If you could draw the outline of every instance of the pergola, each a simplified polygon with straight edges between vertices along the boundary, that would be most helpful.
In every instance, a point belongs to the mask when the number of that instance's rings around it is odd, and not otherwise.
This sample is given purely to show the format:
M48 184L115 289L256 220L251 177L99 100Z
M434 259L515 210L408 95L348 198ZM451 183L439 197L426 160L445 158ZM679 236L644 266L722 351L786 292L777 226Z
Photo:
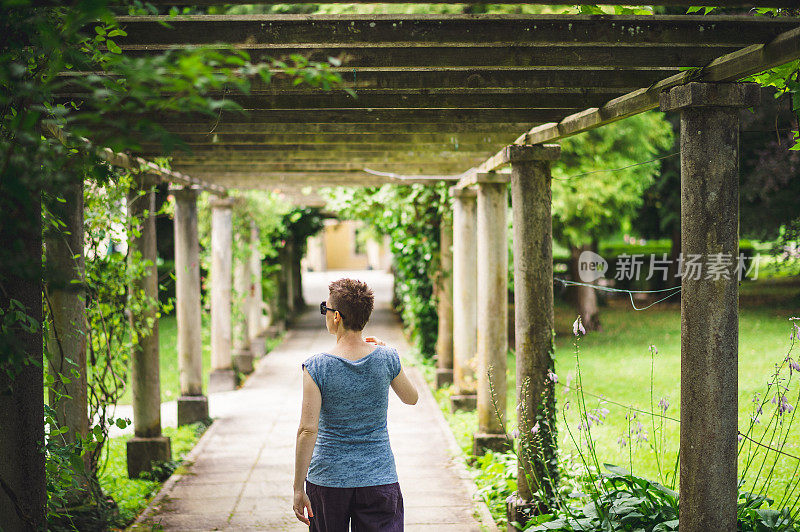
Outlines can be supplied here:
M151 117L186 140L194 152L163 154L158 146L146 146L140 156L173 155L172 169L193 179L194 185L176 196L176 264L191 264L196 256L196 188L280 188L296 194L301 187L451 181L454 199L454 226L443 228L443 271L452 271L452 287L442 291L439 381L454 380L454 408L477 406L479 421L474 450L502 447L506 438L493 410L488 382L489 371L498 397L505 397L507 262L505 233L508 182L514 214L515 323L518 397L532 417L519 416L520 435L529 433L548 370L552 369L553 293L550 163L559 157L558 140L654 108L681 113L682 254L738 254L738 110L759 104L758 88L739 79L800 57L800 19L737 16L487 15L255 15L239 16L119 17L129 36L116 40L126 54L153 54L175 46L224 43L249 52L253 60L299 53L315 61L337 56L345 86L356 90L356 99L339 89L328 92L299 88L279 77L267 86L256 84L250 94L219 93L243 106L245 112L222 112L217 118L180 114ZM682 279L681 531L736 529L737 383L738 286L733 266L726 280ZM231 374L230 287L232 276L230 199L213 203L212 362L218 385ZM158 418L158 384L141 378L134 384L136 436L127 448L145 462L169 452ZM199 283L193 270L178 268L179 355L188 367L197 367L199 332ZM155 259L154 224L146 218L141 237L133 242L146 258ZM134 354L134 367L151 368L158 363L157 337ZM794 7L794 0L738 1L717 0L706 5ZM509 505L510 521L531 504L532 492L520 481L520 499ZM181 393L203 402L196 369ZM661 5L685 5L690 1L662 0ZM519 387L528 378L531 384L526 396ZM468 368L477 356L477 376ZM155 282L143 288L154 296ZM164 177L144 177L143 185Z

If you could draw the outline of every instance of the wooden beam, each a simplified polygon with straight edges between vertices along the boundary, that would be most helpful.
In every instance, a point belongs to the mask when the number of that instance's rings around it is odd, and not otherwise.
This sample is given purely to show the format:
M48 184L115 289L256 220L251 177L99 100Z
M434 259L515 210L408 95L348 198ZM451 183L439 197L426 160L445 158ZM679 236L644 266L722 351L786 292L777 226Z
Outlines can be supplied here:
M119 24L129 35L114 39L121 44L153 45L231 43L270 44L325 43L345 44L350 43L465 43L503 42L507 44L534 43L580 45L604 43L608 44L699 43L708 42L744 46L768 41L797 25L797 19L739 16L655 15L646 16L618 15L394 15L370 14L364 15L205 15L117 17Z
M401 122L353 124L349 123L324 123L320 124L256 122L248 123L221 122L219 123L172 123L164 124L165 129L173 133L210 134L273 134L277 133L290 134L351 134L356 133L363 135L402 133L452 134L463 133L501 133L529 128L532 124L525 122L475 123L471 124L438 122L439 123L423 123Z
M558 140L658 107L660 92L692 81L717 82L727 82L738 81L746 77L800 58L800 26L780 35L767 44L751 46L739 51L719 57L698 71L686 71L663 80L646 89L640 89L608 102L600 108L587 109L583 111L569 116L557 123L546 124L535 127L522 135L514 143L519 145L541 144ZM477 171L485 172L492 171L508 163L502 154L504 149L483 163ZM457 185L466 185L466 180Z
M698 71L686 71L663 80L648 88L635 91L610 101L598 109L588 109L565 118L558 123L545 124L535 127L517 139L514 144L536 144L553 141L569 136L658 107L659 93L672 87L692 81L719 82L737 81L746 77L800 58L800 27L783 33L766 45L754 45L733 53L720 57Z
M235 145L213 144L194 144L185 146L186 152L180 147L175 147L171 153L164 153L161 144L143 144L140 154L153 155L183 155L200 154L206 151L217 148L227 149L237 147L248 149L258 148L292 152L302 151L312 153L316 151L345 153L349 151L370 151L430 153L447 153L461 151L468 153L474 153L482 150L486 153L490 153L502 147L502 143L483 143L461 145L441 144L397 144L355 143L326 144L286 144L264 145L243 144Z
M750 43L724 44L705 42L694 44L679 43L653 44L645 47L621 43L594 45L579 45L498 43L433 45L422 43L357 44L339 45L316 43L307 44L301 43L286 46L266 44L234 44L233 48L247 52L253 62L267 62L271 59L290 60L291 55L298 54L314 62L327 62L330 57L338 58L343 68L381 67L390 68L415 67L506 67L510 68L574 66L578 65L598 67L673 67L702 66L719 56L736 50ZM182 47L178 45L127 45L123 43L121 47L126 55L134 57L159 54L170 48Z
M303 151L281 152L277 153L255 152L248 152L237 155L227 155L207 156L200 154L194 157L178 156L173 156L171 164L174 168L203 166L211 164L279 164L290 163L300 165L310 163L315 163L377 165L391 167L412 164L431 164L455 161L463 169L464 165L471 166L477 166L485 160L489 150L475 152L443 152L427 153L395 151L391 152L382 151L366 152L316 152L310 153Z
M519 108L498 109L490 108L430 109L394 108L390 109L339 109L315 110L299 109L295 110L273 109L222 111L216 117L195 113L173 113L143 114L142 118L165 125L169 124L196 123L208 124L212 127L221 124L265 123L286 124L314 124L329 123L352 124L387 124L391 123L436 124L482 124L505 123L510 120L532 123L541 123L559 119L580 109L541 109Z
M396 184L433 184L437 181L429 176L422 176L418 177L410 176L406 179L401 179L369 174L365 172L332 172L328 174L321 172L302 173L298 172L294 173L280 172L276 173L264 172L225 172L227 173L199 174L204 178L229 188L266 188L280 186L304 187L309 186L378 186L389 183ZM442 176L442 181L456 181L457 175Z
M493 109L516 108L558 109L596 106L624 93L621 89L599 87L589 89L549 88L539 89L453 89L358 90L355 98L340 90L305 90L289 94L230 94L225 98L248 110L261 109L381 109L404 108L433 109L489 108ZM61 93L56 100L60 103L77 99L90 100L88 94L76 93Z
M94 146L89 139L81 137L87 150L94 150L97 156L113 166L154 175L167 182L207 190L221 196L226 196L227 192L224 187L175 171L159 166L141 157L129 155L125 153L115 152L108 148ZM45 123L45 130L54 137L65 143L66 137L62 129L52 123Z
M554 88L577 89L591 89L595 87L624 90L633 90L655 82L679 71L677 67L624 68L558 67L517 68L497 67L482 67L478 68L460 67L395 68L381 67L377 68L337 68L331 69L343 78L341 87L361 91L424 89L550 89ZM276 70L270 82L266 83L260 78L252 79L248 95L290 94L308 92L308 88L294 83L294 79ZM89 74L85 72L68 72L60 75L65 81L64 89L67 93L73 88L80 90L80 86L70 82L72 78L78 78ZM230 92L226 89L206 91L208 95L219 97ZM101 71L93 74L102 75Z
M483 143L494 144L504 144L511 143L518 134L518 130L507 130L503 132L469 133L455 133L451 134L441 133L377 133L361 134L357 132L345 133L289 133L285 134L275 133L235 133L227 134L215 132L211 134L183 133L179 135L183 141L189 144L251 145L256 144L281 145L286 144L348 144L352 143L387 144L437 144L455 146Z
M441 161L437 163L431 162L423 164L416 164L409 162L387 164L375 163L347 162L343 161L335 162L323 162L319 161L307 162L264 162L256 161L249 164L244 161L231 163L218 162L206 164L199 164L173 163L173 166L183 172L201 172L205 174L240 172L264 172L271 173L282 172L291 174L298 173L329 172L361 172L367 168L380 172L406 175L410 174L421 175L426 174L449 175L462 173L464 166L458 161Z

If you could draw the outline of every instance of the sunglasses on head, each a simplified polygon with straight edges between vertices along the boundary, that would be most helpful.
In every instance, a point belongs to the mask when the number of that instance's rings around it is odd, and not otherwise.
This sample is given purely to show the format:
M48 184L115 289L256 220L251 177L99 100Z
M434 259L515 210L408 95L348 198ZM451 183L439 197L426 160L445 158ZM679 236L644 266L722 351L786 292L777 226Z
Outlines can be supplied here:
M330 311L334 312L339 310L332 308L326 306L326 301L324 301L320 303L320 312L323 316L324 315L328 312L326 311ZM341 311L340 314L341 316Z

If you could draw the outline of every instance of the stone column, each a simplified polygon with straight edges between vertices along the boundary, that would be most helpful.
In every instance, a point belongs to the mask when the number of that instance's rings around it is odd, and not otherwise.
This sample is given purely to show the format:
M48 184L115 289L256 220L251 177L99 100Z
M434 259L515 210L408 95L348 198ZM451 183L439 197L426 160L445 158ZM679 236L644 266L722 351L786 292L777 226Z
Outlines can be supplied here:
M232 364L232 320L231 316L232 268L232 213L233 199L215 199L210 202L212 210L211 233L210 307L211 321L211 362L212 370L209 376L209 393L233 390L236 386L236 377Z
M64 184L57 193L64 199L65 203L55 202L52 206L54 216L65 224L61 229L47 228L46 233L45 251L47 268L46 301L51 320L48 330L48 370L55 380L50 390L49 405L54 408L58 426L69 428L62 436L67 443L74 443L88 436L87 370L86 365L87 337L87 323L85 289L84 224L83 180L77 178L75 182ZM80 486L68 494L68 504L76 504L89 496L88 478L83 474L79 479ZM84 458L84 467L89 471L90 459L88 452Z
M7 311L13 299L22 306L13 306L34 320L35 327L29 329L24 322L18 322L6 329L4 340L14 340L14 349L3 350L0 354L0 477L17 499L12 501L4 489L0 489L0 524L6 532L24 532L46 528L45 455L39 450L44 441L43 361L42 314L42 259L41 190L32 184L32 180L9 171L0 181L0 242L5 243L0 252L0 308ZM17 363L8 362L13 354Z
M681 532L713 530L735 530L737 521L737 446L738 286L736 268L738 257L739 112L741 108L757 105L759 101L759 85L740 83L702 83L692 82L661 93L660 106L663 111L681 111L681 252L685 260L698 255L703 266L699 274L683 271L681 302L681 347L680 522ZM731 262L721 275L711 275L707 268L713 257Z
M175 246L177 342L181 395L177 402L178 424L182 425L208 419L208 401L202 390L202 330L197 203L198 190L190 188L171 190L175 200L174 234Z
M251 299L250 295L251 287L250 253L247 253L245 258L234 258L234 281L233 286L235 295L234 300L235 309L233 321L233 366L239 372L248 374L253 372L253 355L250 349L250 303ZM235 248L250 250L250 235L235 235L238 244Z
M260 249L260 237L258 228L255 221L251 221L250 232L250 278L248 331L251 353L254 359L263 357L265 353L264 307L262 280L262 255Z
M294 258L294 250L295 246L292 238L288 238L285 242L284 251L281 256L282 260L281 266L283 278L285 283L285 301L286 317L287 321L291 321L296 310L295 301L296 288L295 287L296 282L293 262Z
M306 242L299 242L295 240L293 242L292 265L292 285L294 293L294 308L296 312L302 312L306 305L303 295L302 282L302 272L301 263L303 254L303 250L306 246Z
M440 267L437 279L438 311L438 334L436 347L437 359L436 382L438 388L453 382L453 254L452 250L453 238L453 232L452 221L443 216L440 225Z
M477 384L476 380L477 358L477 215L476 191L472 189L460 189L452 188L451 192L454 198L453 205L453 368L454 391L451 397L451 410L475 410L477 403Z
M158 286L154 188L160 178L150 174L139 174L137 183L128 194L128 213L138 219L138 237L130 231L128 239L130 250L129 256L133 257L135 252L139 252L141 260L150 262L147 274L133 283L132 290L143 293L152 303L142 316L130 316L132 324L152 320L153 326L149 333L140 337L132 350L131 380L133 395L134 437L127 442L127 470L130 478L137 478L141 472L151 471L151 461L168 461L171 457L170 439L161 434L158 308Z
M478 273L477 292L477 316L477 352L478 362L477 375L478 385L477 389L478 429L473 441L473 454L480 455L485 449L500 450L507 449L507 439L502 427L506 420L506 362L508 346L508 302L507 285L508 267L507 216L508 198L506 176L501 174L478 174L477 223L477 269Z
M541 488L548 497L553 497L553 487L558 485L558 469L555 453L557 441L556 430L554 384L548 377L550 372L555 373L553 344L554 336L551 188L550 164L560 156L560 145L536 145L512 152L511 163L511 191L513 216L514 280L514 307L517 405L523 405L517 410L519 434L522 445L536 458L529 463L521 452L518 470L518 499L508 504L509 521L516 520L524 524L530 513L525 514L521 510L534 507L539 514L547 508L531 504L532 495ZM537 436L533 437L531 431L538 424ZM526 475L531 477L530 485L525 481Z

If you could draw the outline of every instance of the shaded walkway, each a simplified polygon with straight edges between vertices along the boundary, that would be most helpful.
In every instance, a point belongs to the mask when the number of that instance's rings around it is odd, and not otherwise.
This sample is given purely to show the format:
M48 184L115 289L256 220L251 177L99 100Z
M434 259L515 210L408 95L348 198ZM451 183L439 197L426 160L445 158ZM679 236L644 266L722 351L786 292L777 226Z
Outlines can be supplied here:
M324 322L316 310L309 310L299 318L283 344L262 359L242 389L227 394L239 406L218 418L189 457L192 463L183 475L170 479L152 505L133 528L144 531L159 523L165 530L302 530L308 528L297 520L292 511L292 490L295 437L300 415L301 387L301 363L308 355L329 348L333 339L324 329ZM390 391L388 428L404 498L406 530L478 531L482 529L476 516L483 515L484 522L491 522L486 506L472 501L474 487L462 465L450 458L455 442L419 371L404 362L405 368L421 393L417 405L405 405ZM376 310L366 331L405 351L409 348L403 338L399 323L389 309L386 294L392 278L376 272L363 274L376 289ZM323 299L328 278L343 276L339 272L332 274L313 274L303 277L308 303Z

